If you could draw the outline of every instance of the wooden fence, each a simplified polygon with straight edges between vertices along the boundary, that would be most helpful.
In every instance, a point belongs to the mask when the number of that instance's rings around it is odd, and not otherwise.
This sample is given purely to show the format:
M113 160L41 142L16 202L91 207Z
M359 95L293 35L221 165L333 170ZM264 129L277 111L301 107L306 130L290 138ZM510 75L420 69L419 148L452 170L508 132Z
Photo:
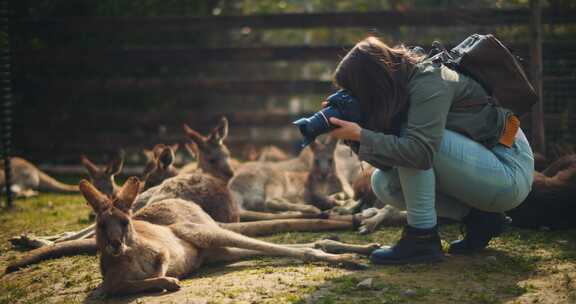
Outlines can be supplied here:
M355 40L361 39L367 33L409 32L407 44L428 46L436 34L458 30L444 42L450 46L473 32L520 32L509 46L529 62L529 37L527 31L530 19L530 9L446 9L397 12L339 13L196 17L72 17L49 20L15 20L11 27L16 37L23 41L35 35L50 38L53 44L36 46L16 46L14 52L14 72L17 97L14 139L16 152L38 162L77 163L79 153L89 154L96 158L124 147L129 153L162 142L183 141L182 122L206 132L223 114L230 119L231 126L229 142L235 152L240 151L245 144L276 144L288 149L295 146L300 137L290 121L313 110L309 103L332 92L328 73L353 42L334 39L338 31L357 30ZM563 140L576 140L566 131L576 126L576 120L572 110L575 96L576 43L571 40L545 35L543 44L545 121L550 144ZM315 44L303 40L299 45L268 44L262 40L252 44L244 38L251 33L288 30L299 32L330 28L332 38ZM553 28L576 24L576 10L543 10L542 21L548 31L554 33ZM210 37L206 46L190 46L185 42ZM321 64L320 71L312 71L315 63ZM529 129L530 121L526 119L522 123Z

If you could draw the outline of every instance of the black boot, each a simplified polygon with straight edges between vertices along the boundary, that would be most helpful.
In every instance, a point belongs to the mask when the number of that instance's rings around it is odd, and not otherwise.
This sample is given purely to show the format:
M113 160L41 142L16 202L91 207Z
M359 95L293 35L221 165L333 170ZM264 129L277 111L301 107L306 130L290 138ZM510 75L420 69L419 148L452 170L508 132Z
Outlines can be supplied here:
M502 213L498 213L481 211L477 209L471 209L470 213L462 220L466 231L465 232L464 239L452 242L449 248L449 253L454 254L468 254L477 252L487 247L490 240L503 232L506 221L506 216Z
M438 262L443 259L443 255L440 238L436 226L429 229L418 229L407 225L404 228L401 239L393 246L386 246L372 252L370 259L374 264L397 264L420 263L427 263Z

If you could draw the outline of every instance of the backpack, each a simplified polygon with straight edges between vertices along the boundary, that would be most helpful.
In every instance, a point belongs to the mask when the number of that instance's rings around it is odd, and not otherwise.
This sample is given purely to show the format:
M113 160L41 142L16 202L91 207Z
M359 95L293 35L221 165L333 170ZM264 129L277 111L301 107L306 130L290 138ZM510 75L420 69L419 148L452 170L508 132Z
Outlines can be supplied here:
M432 51L428 56L433 62L442 64L469 76L479 82L490 95L503 107L511 110L518 116L530 112L533 105L538 101L538 97L521 66L517 57L510 52L508 48L492 35L473 34L451 50L446 50L439 42L434 43Z

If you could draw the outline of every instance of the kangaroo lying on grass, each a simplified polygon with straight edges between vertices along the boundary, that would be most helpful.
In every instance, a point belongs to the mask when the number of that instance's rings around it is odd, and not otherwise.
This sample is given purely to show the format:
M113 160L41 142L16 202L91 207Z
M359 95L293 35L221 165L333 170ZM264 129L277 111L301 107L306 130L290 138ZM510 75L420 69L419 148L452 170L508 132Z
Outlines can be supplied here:
M183 126L185 133L192 142L185 145L190 154L198 160L195 166L193 164L183 167L180 172L183 173L189 173L199 169L203 172L210 174L227 182L234 174L232 166L233 164L237 165L237 162L232 160L230 156L230 152L223 142L226 138L228 134L228 121L224 116L215 128L205 137L185 124Z
M532 228L548 227L554 229L561 229L576 228L576 154L570 154L561 157L547 167L541 172L534 172L534 180L531 191L523 203L516 208L505 213L512 218L512 225L517 227Z
M273 244L248 237L220 227L201 207L193 202L176 199L166 199L149 204L133 215L131 210L140 186L137 178L129 178L116 197L112 199L103 194L87 181L80 181L80 189L86 200L97 214L96 240L72 241L52 247L62 248L68 246L66 253L72 252L75 245L75 253L84 250L92 244L96 244L100 255L100 266L103 278L102 288L107 295L114 295L163 290L175 291L180 288L178 279L189 275L203 264L213 262L233 262L244 258L263 255L292 257L307 261L324 261L329 263L356 266L354 254L332 254L316 249L305 247L318 246L341 252L346 251L368 254L378 246L378 244L342 246L333 242L291 246ZM8 266L6 272L14 271L22 267L46 258L47 254L38 258L38 251L45 252L56 248L40 248L22 260ZM261 232L267 226L267 222L241 223L235 230L245 230L246 225L252 224L252 230ZM335 222L331 228L348 225L343 222Z
M144 187L140 190L143 191L160 184L166 179L177 175L180 171L173 165L175 158L175 153L180 145L176 144L172 145L156 144L152 150L144 150L144 153L148 159L141 177Z
M374 193L371 186L371 176L375 168L367 164L366 164L363 171L353 184L354 195L354 199L357 203L349 210L344 213L350 213L363 212L365 217L360 224L359 233L366 234L374 232L380 225L391 226L400 226L406 224L406 211L401 211L394 207L386 204L379 200Z
M245 159L249 161L270 161L274 162L287 160L291 158L288 154L281 149L277 147L272 145L263 147L259 149L254 145L248 145L245 149L243 154L245 155Z
M109 161L104 168L102 168L96 165L85 155L81 155L80 159L82 164L87 170L90 182L101 192L107 195L112 196L118 192L119 188L115 181L115 177L122 171L124 159L124 152L119 152L116 156Z
M75 193L79 192L78 187L74 185L69 185L58 181L42 171L28 161L20 157L10 157L12 182L11 191L18 197L29 197L37 195L38 191L42 191L64 193ZM4 191L6 182L5 180L4 161L0 159L0 191Z
M336 170L334 158L334 152L337 144L336 140L328 139L327 143L311 143L310 148L313 153L312 165L308 171L293 171L285 169L289 162L294 163L293 160L282 162L250 162L241 166L229 183L229 188L242 209L261 211L296 211L304 213L318 214L322 211L338 206L334 198L329 198L329 195L341 192L351 193L351 189L346 180L341 177Z

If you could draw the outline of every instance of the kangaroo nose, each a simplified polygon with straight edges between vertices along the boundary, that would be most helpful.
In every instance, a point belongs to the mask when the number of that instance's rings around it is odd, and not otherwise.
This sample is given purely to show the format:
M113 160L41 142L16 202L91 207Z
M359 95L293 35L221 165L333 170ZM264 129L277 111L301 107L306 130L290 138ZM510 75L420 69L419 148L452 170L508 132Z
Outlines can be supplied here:
M112 240L110 243L110 244L114 250L118 250L121 246L121 242L118 240Z

